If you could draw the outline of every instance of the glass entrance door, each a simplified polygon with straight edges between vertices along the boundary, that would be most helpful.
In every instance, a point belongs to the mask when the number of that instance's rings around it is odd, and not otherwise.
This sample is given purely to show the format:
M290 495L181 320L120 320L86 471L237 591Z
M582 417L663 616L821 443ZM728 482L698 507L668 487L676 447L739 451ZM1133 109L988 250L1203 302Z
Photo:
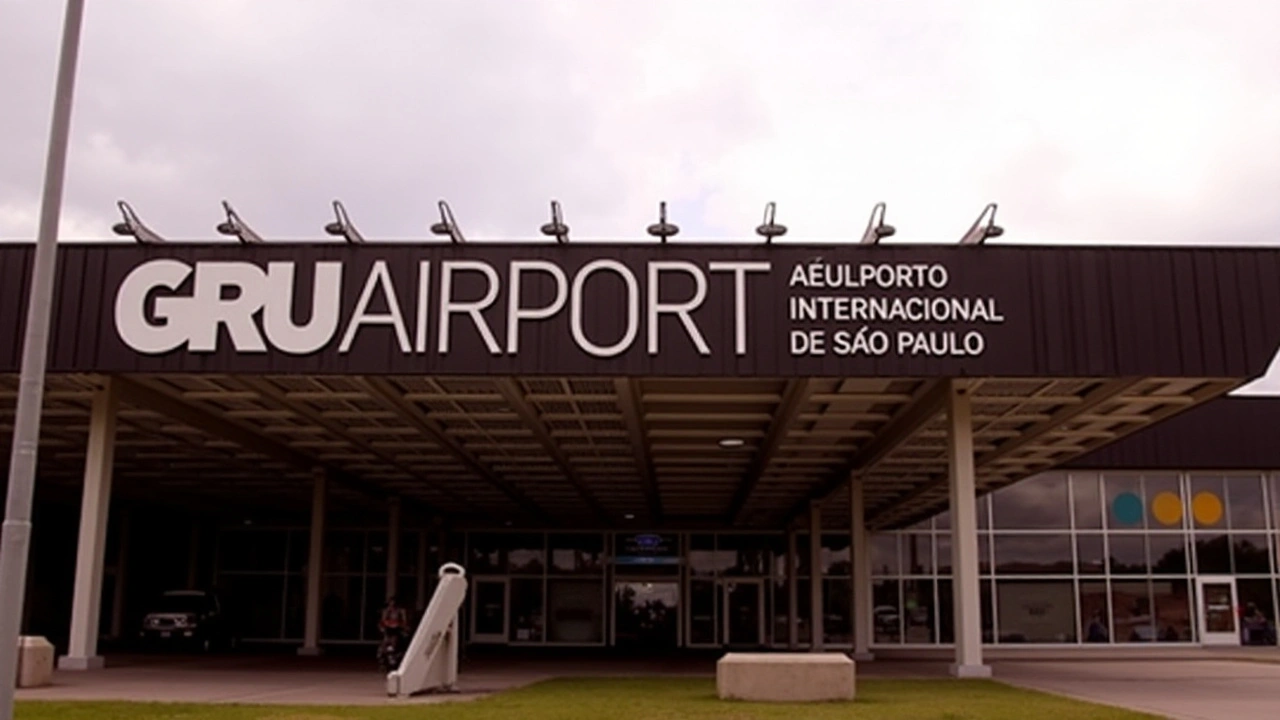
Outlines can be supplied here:
M508 636L508 616L509 592L507 579L488 579L478 578L473 581L472 598L472 641L478 643L506 643Z
M615 623L614 628L614 641L617 646L643 650L667 650L679 647L679 605L680 587L678 582L617 581L614 588Z
M1197 580L1197 612L1200 630L1200 640L1202 645L1240 645L1240 636L1235 578L1228 576L1199 576Z
M759 580L724 580L723 605L724 638L726 645L741 646L759 646L764 644L765 635L764 622L763 583Z

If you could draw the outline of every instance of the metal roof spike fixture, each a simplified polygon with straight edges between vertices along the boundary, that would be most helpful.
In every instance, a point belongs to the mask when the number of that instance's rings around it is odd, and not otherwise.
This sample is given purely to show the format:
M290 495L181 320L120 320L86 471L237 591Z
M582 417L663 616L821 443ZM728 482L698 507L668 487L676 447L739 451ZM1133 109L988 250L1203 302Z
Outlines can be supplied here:
M325 225L325 232L330 235L343 237L349 244L360 244L365 242L363 237L351 222L349 217L344 207L340 201L334 199L333 204L336 220Z
M237 237L243 244L260 244L264 242L263 238L246 225L226 200L222 200L222 205L226 214L226 220L215 227L220 234Z
M540 229L542 234L551 237L555 237L558 243L564 244L568 242L569 227L563 221L561 207L557 200L551 200L551 222L542 225Z
M659 222L648 226L647 233L652 236L660 238L661 242L665 244L669 238L679 234L679 227L667 221L666 202L662 200L659 207Z
M144 244L159 244L166 241L143 223L131 206L125 201L121 200L116 203L123 217L123 221L113 225L112 230L117 235L134 237L137 242Z
M986 239L1002 236L1004 232L1003 228L995 224L995 219L997 203L990 203L984 209L978 218L962 238L959 244L964 245L982 245ZM986 222L984 226L984 218L986 218Z
M465 239L460 230L455 220L450 207L445 200L439 200L438 205L441 221L433 224L430 229L433 234L450 237L452 243L464 243Z
M766 244L771 244L774 238L784 236L788 230L786 226L775 223L776 207L776 202L767 202L765 210L763 224L757 227L756 232L760 235L765 238Z
M879 202L874 206L865 231L860 243L864 245L877 245L882 238L893 236L896 232L896 228L885 223L886 202Z

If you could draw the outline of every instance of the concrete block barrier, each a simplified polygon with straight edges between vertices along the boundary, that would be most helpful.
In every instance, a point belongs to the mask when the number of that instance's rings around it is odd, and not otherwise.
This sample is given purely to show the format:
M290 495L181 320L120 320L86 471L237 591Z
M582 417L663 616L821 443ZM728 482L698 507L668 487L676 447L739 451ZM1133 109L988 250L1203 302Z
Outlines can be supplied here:
M55 648L45 637L31 636L21 636L19 640L16 687L20 688L43 687L51 684L54 666Z
M816 702L853 700L856 692L855 685L856 670L854 661L844 654L836 653L728 653L717 662L717 687L719 698L724 699L769 702Z

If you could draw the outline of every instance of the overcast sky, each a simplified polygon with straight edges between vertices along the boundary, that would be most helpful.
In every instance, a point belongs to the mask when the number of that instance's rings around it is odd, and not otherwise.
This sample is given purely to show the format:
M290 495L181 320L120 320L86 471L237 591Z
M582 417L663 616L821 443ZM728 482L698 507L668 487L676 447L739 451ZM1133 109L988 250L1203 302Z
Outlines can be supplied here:
M796 240L857 237L874 202L884 200L903 241L955 241L987 202L998 201L1007 242L1280 244L1280 3L1273 0L1150 1L853 2L832 0L361 0L114 0L87 3L62 235L67 240L109 237L117 199L128 199L154 229L172 238L210 238L224 197L265 237L315 238L339 197L367 237L408 238L425 236L439 198L448 199L469 238L533 237L557 197L577 239L639 237L665 199L684 237L739 238L750 234L771 199ZM0 0L0 238L29 238L34 235L63 6L58 0Z

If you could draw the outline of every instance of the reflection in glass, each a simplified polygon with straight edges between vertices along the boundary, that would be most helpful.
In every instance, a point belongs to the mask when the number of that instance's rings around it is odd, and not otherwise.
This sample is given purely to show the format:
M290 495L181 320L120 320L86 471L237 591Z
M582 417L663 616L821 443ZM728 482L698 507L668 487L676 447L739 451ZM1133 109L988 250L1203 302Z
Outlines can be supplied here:
M1075 643L1076 633L1075 590L1072 581L1024 581L998 580L997 585L997 608L999 615L1000 643Z
M1148 536L1149 563L1153 573L1157 575L1185 575L1189 569L1187 558L1186 539L1184 533L1153 533Z
M509 629L511 642L541 642L543 638L543 584L541 579L517 578L511 580L510 589Z
M1084 575L1093 574L1106 574L1106 557L1103 536L1099 534L1080 534L1076 536L1079 568L1079 573Z
M1156 637L1154 622L1150 599L1150 587L1148 581L1118 581L1112 583L1112 597L1113 627L1115 642L1124 643L1153 642Z
M1189 642L1193 640L1190 596L1187 578L1155 580L1152 584L1152 594L1155 611L1155 621L1159 642Z
M1087 643L1110 643L1109 615L1107 603L1107 586L1105 581L1089 581L1079 583L1079 606L1083 640Z
M1237 591L1242 612L1241 623L1241 641L1243 645L1252 646L1277 645L1276 626L1276 616L1272 591L1272 581L1267 579L1239 579L1237 583Z
M1266 528L1266 509L1262 489L1262 478L1255 475L1245 475L1241 476L1227 476L1226 481L1226 501L1231 530L1261 530Z
M473 590L474 636L483 636L487 638L502 638L506 636L506 623L507 615L506 600L507 586L505 581L476 580L472 585Z
M949 534L936 534L938 575L948 575L952 574L953 561L951 539ZM978 535L978 550L979 570L981 574L991 574L990 535L981 531Z
M1076 473L1071 475L1075 527L1081 529L1099 529L1103 527L1099 478L1095 473Z
M547 597L548 638L551 643L590 644L600 643L603 639L604 614L603 601L604 586L601 580L553 579L547 582Z
M703 645L717 643L716 582L709 580L691 580L689 584L690 606L689 630L690 634L689 640L690 644Z
M329 573L361 573L364 568L364 554L365 532L336 531L327 534L323 544L324 564L325 571Z
M604 537L596 533L567 533L563 534L551 534L547 540L551 551L551 564L550 571L555 574L576 574L591 575L603 573L604 563Z
M1071 574L1073 570L1071 539L1069 535L1033 535L995 534L994 539L994 547L998 574Z
M946 644L954 642L954 602L952 581L948 579L940 579L938 583L938 612L939 642ZM993 599L990 581L985 580L980 583L981 609L982 643L994 643L994 616Z
M647 649L672 649L678 646L678 624L679 584L675 582L617 582L614 589L616 641L619 647L641 647Z
M387 569L388 551L387 534L383 532L368 532L367 539L366 572L385 574Z
M830 578L823 581L824 596L823 601L824 642L828 644L850 644L853 640L851 601L852 597L851 580L843 578Z
M1231 574L1231 547L1228 535L1220 534L1198 533L1195 538L1197 565L1197 571L1201 574Z
M785 579L776 579L772 584L772 595L773 599L772 608L772 635L774 644L787 645L790 640L790 620L788 616L789 600L789 592Z
M992 510L994 527L998 529L1066 529L1070 527L1070 506L1068 502L1067 477L1060 473L1047 473L1023 480L1001 489L991 495Z
M873 582L873 618L875 643L901 643L899 589L897 580L888 580Z
M1145 575L1149 573L1146 557L1146 545L1145 536L1141 534L1124 534L1110 533L1107 538L1112 574Z
M933 550L933 536L929 534L912 533L903 535L901 540L902 556L905 573L911 575L930 575L934 573Z
M325 575L322 579L321 600L322 638L332 640L359 640L362 628L363 579L359 576Z
M935 642L934 623L934 580L904 580L902 588L902 600L904 635L904 642L908 644L929 644Z
M507 572L514 574L542 574L545 562L544 536L540 533L512 533L504 537L504 544L507 550Z
M469 560L466 566L469 575L494 574L505 572L506 562L504 547L500 537L494 534L488 534L474 533L469 536L467 545Z
M850 556L850 535L845 533L837 534L823 534L822 539L822 547L821 554L823 566L823 575L828 576L850 576L852 572Z
M1233 570L1235 574L1271 574L1271 567L1267 535L1251 534L1245 535L1237 534L1231 536L1232 544Z
M871 536L871 566L873 575L897 575L901 573L898 554L898 534L876 534Z

